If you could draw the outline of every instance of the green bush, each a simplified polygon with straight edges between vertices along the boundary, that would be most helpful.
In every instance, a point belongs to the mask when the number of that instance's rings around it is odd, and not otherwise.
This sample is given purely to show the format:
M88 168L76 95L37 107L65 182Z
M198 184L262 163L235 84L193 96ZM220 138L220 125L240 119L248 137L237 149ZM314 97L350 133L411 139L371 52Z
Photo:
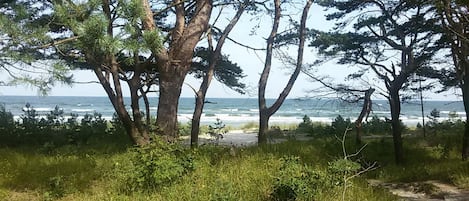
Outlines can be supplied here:
M316 136L327 136L331 134L332 132L332 127L329 125L323 123L317 122L312 122L310 118L306 115L303 118L303 122L300 123L297 128L297 132L301 133L305 133Z
M313 168L301 163L298 157L287 157L282 159L282 163L279 169L278 174L275 179L272 193L270 195L270 199L275 201L294 200L312 200L320 194L326 192L334 187L330 176L329 176L324 172Z
M350 118L345 119L340 115L338 115L331 124L333 134L340 135L342 135L345 131L348 128L352 128L353 126L351 122Z
M377 116L376 115L372 117L371 120L363 124L363 130L364 134L371 135L380 135L391 134L392 128L391 124L385 121L386 120L382 120Z
M192 171L195 167L193 162L193 158L188 149L184 148L181 144L163 142L162 140L156 137L152 143L144 147L133 148L130 152L130 159L131 165L127 168L131 169L119 169L122 173L123 178L127 183L124 190L129 192L138 191L149 191L157 189L163 186L168 185L182 177L186 174Z

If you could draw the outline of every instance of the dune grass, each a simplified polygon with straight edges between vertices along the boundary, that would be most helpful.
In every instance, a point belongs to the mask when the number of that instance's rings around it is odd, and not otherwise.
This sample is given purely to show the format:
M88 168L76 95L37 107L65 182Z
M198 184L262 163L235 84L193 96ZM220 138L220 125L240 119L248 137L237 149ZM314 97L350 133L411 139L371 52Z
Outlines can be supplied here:
M289 140L283 143L249 147L240 147L202 146L192 150L181 145L159 145L145 152L139 151L123 140L125 137L113 136L92 138L85 143L62 145L43 144L45 145L30 144L22 146L0 146L0 200L18 201L27 200L65 200L69 201L108 200L196 200L284 200L292 195L299 200L340 200L342 196L342 174L331 170L332 163L343 157L341 143L333 136L320 135L309 141L301 141ZM345 195L346 200L398 200L398 198L382 188L369 186L366 179L376 179L388 182L411 182L431 180L439 180L464 188L469 188L469 162L460 161L460 145L461 133L446 129L434 133L424 138L418 135L404 138L405 156L406 162L401 166L394 165L392 138L366 138L367 147L351 159L363 166L376 162L379 167L351 180ZM353 153L361 147L355 145L352 136L345 143L348 152ZM148 172L146 168L154 168L155 172ZM158 177L158 182L147 181ZM156 184L150 187L141 184ZM136 158L135 154L143 154Z

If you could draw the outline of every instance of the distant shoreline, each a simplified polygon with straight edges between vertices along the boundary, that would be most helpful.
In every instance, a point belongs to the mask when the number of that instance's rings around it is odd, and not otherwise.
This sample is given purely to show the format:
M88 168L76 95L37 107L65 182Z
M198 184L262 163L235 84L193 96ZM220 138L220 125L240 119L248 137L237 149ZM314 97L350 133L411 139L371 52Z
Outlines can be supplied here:
M76 97L97 98L107 98L109 97L104 95L102 96L97 96L75 95L66 95L68 96L60 95L50 95L46 96L34 95L36 96L28 95L1 95L0 93L0 98L1 96L8 97L32 97L36 98L51 97L65 98L70 97ZM289 97L285 100L309 101L307 100L339 100L338 98L334 97L315 98L301 97ZM215 99L253 99L257 100L257 97L206 97L206 100ZM423 99L424 102L462 102L462 99L458 100L453 100L433 99ZM179 98L183 99L194 99L194 97L186 96L184 96ZM420 103L420 100L415 99L407 102L414 103ZM373 101L388 101L385 99L373 99ZM277 98L275 97L268 97L267 100L274 100ZM158 98L158 96L150 96L149 99ZM124 98L130 98L130 96L124 96Z

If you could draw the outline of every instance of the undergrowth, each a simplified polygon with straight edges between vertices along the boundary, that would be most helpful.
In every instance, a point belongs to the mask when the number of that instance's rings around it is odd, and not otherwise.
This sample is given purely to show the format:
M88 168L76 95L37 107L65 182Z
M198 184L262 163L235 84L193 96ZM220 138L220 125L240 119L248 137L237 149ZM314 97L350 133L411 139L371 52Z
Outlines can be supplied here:
M277 144L269 144L253 147L226 147L210 145L201 146L192 150L178 143L170 144L157 140L148 147L136 148L123 138L117 141L111 137L120 132L118 124L111 127L115 130L102 131L108 133L89 137L82 143L21 143L17 140L14 144L3 143L0 149L0 200L68 200L165 200L249 200L339 200L343 197L347 200L397 200L397 198L382 188L369 186L366 179L377 179L389 182L404 182L430 180L440 180L468 189L469 173L469 164L459 160L460 146L458 142L461 136L456 123L445 132L436 131L424 138L420 137L406 137L404 141L406 164L399 166L393 165L392 139L366 139L367 146L348 161L343 161L342 143L330 135L318 136L310 141L296 141L292 140ZM371 162L377 162L378 169L363 174L347 181L347 191L343 191L343 173L351 174L364 168ZM345 140L343 146L353 154L361 149L355 145L354 140ZM89 129L93 130L93 124L91 120ZM8 140L14 134L3 138Z

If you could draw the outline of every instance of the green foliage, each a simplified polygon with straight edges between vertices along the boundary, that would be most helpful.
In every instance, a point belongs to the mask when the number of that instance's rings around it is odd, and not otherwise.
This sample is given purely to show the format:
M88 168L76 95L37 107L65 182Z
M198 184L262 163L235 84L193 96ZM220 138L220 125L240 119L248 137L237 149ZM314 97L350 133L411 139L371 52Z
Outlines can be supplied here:
M312 199L314 200L319 193L324 193L330 190L334 187L333 183L331 178L335 175L327 175L326 173L319 170L315 170L301 163L298 157L287 157L283 159L273 185L273 190L270 196L271 200L308 200Z
M13 115L11 112L7 112L4 105L0 104L0 133L6 133L11 132L11 130L15 127Z
M322 136L331 136L332 132L333 133L331 125L326 124L317 122L312 122L310 118L306 115L303 118L303 122L300 123L297 128L297 132L304 133L305 133L319 137Z
M188 149L178 144L173 144L165 142L160 139L155 137L150 145L131 149L130 154L130 159L131 165L130 169L120 169L116 171L126 172L123 174L127 182L122 186L126 192L143 191L151 191L169 185L190 172L194 170L195 167L193 162L193 158Z
M352 175L356 173L357 171L361 169L361 165L359 163L352 161L348 159L338 159L331 162L330 162L328 167L330 172L334 174L347 175Z
M54 110L42 117L41 118L32 105L26 104L24 111L20 121L14 122L12 114L0 108L0 137L0 146L42 146L41 150L48 152L57 147L71 144L76 145L80 145L92 143L96 143L102 141L112 141L115 143L127 144L129 140L120 122L116 119L110 122L102 118L101 114L96 113L92 114L85 114L81 121L77 121L78 115L72 113L70 118L65 119L63 110L56 106Z
M72 80L72 75L70 75L70 68L61 62L50 57L49 51L43 51L37 47L50 42L52 38L48 34L48 28L44 23L50 23L50 17L45 10L49 9L50 4L42 1L33 0L35 1L2 1L2 11L0 14L0 35L2 35L2 44L0 48L0 72L5 75L4 80L0 81L0 85L27 85L38 89L39 94L46 95L55 84L57 82L61 82L65 84L71 84Z
M338 135L340 135L344 133L347 129L352 127L352 124L350 118L345 119L340 115L338 115L331 124L333 134Z
M387 135L391 134L392 129L391 124L381 119L377 116L375 115L370 120L363 124L363 131L365 134L372 135Z
M243 95L245 92L246 85L240 81L245 77L242 70L239 65L229 60L228 56L222 54L219 59L215 68L214 74L214 78L216 79L233 90ZM194 56L199 59L191 63L191 73L197 78L202 78L207 71L209 67L211 58L213 53L207 48L200 47L195 49Z
M313 123L310 118L306 115L303 117L303 121L298 125L297 131L303 132L310 133L313 131Z

